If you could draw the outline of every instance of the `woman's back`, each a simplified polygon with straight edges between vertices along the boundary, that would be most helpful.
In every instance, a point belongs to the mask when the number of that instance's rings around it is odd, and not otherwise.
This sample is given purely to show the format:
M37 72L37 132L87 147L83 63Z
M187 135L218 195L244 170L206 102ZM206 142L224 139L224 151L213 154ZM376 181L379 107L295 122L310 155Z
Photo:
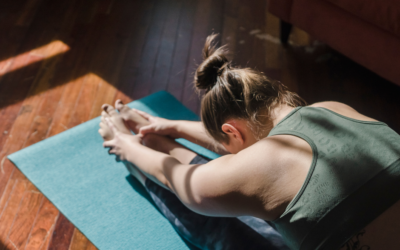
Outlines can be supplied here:
M295 249L337 249L345 243L354 233L359 231L387 209L400 198L400 193L390 192L400 180L398 174L400 167L397 161L400 157L400 137L383 123L377 122L358 113L346 105L328 102L315 104L310 107L296 108L291 112L271 131L269 139L290 136L293 141L304 140L311 146L313 153L313 160L307 176L301 189L280 217L273 222L282 234L289 240L289 244ZM388 191L391 195L384 196ZM289 176L297 173L288 173ZM391 184L390 177L394 180Z
M204 60L195 72L195 87L205 91L202 101L201 110L202 123L209 135L231 153L207 164L197 171L196 178L192 178L203 213L226 216L251 215L267 220L272 220L294 249L338 249L355 234L367 225L400 199L400 168L399 164L400 152L400 136L384 124L362 115L346 105L332 102L325 102L306 107L298 107L305 105L303 100L296 94L289 91L282 83L272 80L260 72L246 68L233 67L226 55L226 48L215 46L215 34L207 38L203 51Z

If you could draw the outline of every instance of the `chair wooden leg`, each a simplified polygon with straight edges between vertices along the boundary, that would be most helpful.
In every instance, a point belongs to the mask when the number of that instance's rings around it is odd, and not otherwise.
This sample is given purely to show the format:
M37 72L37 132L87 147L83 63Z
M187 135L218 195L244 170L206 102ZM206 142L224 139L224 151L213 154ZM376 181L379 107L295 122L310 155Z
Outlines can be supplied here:
M292 24L282 20L280 20L280 40L282 44L283 45L287 45L290 34L292 28Z

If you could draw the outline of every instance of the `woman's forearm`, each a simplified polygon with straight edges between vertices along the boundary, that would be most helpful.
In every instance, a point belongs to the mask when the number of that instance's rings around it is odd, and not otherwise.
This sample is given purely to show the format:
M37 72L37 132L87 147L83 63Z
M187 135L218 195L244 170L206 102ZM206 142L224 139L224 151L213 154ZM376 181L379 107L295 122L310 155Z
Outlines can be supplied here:
M148 178L163 187L172 191L171 188L170 181L166 177L164 173L165 169L169 169L181 163L173 157L164 153L159 152L140 144L132 144L128 150L131 152L133 152L128 155L126 160L137 166L142 173Z
M218 143L211 137L207 133L202 122L180 120L175 122L175 137L179 138L183 138L194 143L202 146L219 154L224 155L228 153L222 145Z

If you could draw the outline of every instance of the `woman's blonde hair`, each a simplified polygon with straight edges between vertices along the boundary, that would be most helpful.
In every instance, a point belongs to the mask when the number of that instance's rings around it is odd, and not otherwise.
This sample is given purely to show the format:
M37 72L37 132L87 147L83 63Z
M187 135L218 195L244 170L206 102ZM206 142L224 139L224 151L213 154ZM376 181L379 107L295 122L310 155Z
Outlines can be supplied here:
M243 68L233 67L231 62L227 58L227 50L225 46L217 48L215 44L216 33L207 37L203 51L203 58L204 60L196 70L194 83L198 90L205 90L201 105L201 118L207 131L213 138L219 142L228 142L228 136L222 131L221 127L229 118L245 119L249 121L249 125L257 137L262 131L270 117L270 110L279 104L286 104L293 107L305 105L305 101L295 93L291 92L281 82L270 79L261 72L248 68Z

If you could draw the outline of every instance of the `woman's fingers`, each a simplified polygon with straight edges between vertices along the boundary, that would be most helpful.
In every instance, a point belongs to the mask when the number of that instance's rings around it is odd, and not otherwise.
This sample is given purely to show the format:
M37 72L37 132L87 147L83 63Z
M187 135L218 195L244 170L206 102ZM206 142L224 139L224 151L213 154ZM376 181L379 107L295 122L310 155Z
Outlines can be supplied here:
M112 148L115 146L114 140L111 140L103 142L103 147L107 147Z
M156 132L155 127L154 125L146 125L148 126L144 126L139 129L139 134L143 135L143 136L149 133L152 133Z
M140 115L144 118L149 121L149 119L150 119L154 116L152 116L147 113L136 109L131 109Z

